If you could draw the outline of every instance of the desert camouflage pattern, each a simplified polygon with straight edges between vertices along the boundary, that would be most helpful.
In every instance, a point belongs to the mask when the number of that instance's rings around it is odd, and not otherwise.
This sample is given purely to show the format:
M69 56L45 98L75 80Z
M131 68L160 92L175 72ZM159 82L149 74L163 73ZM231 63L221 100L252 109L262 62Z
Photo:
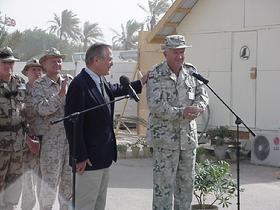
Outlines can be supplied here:
M208 96L203 84L190 75L191 72L196 72L195 66L184 63L178 77L173 73L165 61L156 66L149 74L149 78L147 84L147 99L150 112L148 122L147 139L148 143L152 144L154 149L153 156L153 210L190 210L193 189L194 169L197 143L197 128L195 120L191 120L183 118L183 112L186 106L196 106L205 109L208 103ZM174 209L173 206L173 197L174 199Z
M7 210L14 209L17 204L18 204L21 192L21 178L20 178L22 174L22 163L23 151L0 151L0 205L0 209Z
M0 80L0 151L18 151L23 149L24 145L25 134L25 130L26 126L24 117L22 115L24 108L24 104L26 92L26 88L25 83L23 79L17 76L12 76L11 81L7 82Z
M40 170L42 177L41 187L39 199L40 204L42 205L44 209L52 209L53 204L54 204L57 187L59 187L59 200L61 209L66 208L67 202L65 198L71 194L71 188L72 184L71 179L71 170L68 159L69 157L69 150L64 127L62 122L53 125L49 124L52 120L56 120L64 116L64 111L65 97L60 98L58 94L60 89L60 85L63 79L61 76L59 81L55 82L46 75L34 82L32 94L34 106L39 115L38 119L39 123L36 131L37 135L42 135L41 149L40 154Z
M33 209L36 203L36 197L35 192L37 191L37 195L39 195L40 187L40 183L39 162L39 156L32 154L26 145L23 154L23 166L22 189L22 201L21 206L22 210L28 210ZM36 135L36 122L38 119L38 115L33 105L32 94L32 87L28 82L26 85L26 93L25 108L23 114L28 124L28 135L32 137Z
M22 196L21 201L22 199L21 205L21 209L24 210L28 210L33 209L36 203L36 196L35 192L37 192L37 195L39 195L40 189L40 179L41 179L39 171L39 156L33 155L29 150L25 150L24 152L23 150L23 166L22 187Z
M12 209L18 203L20 195L21 189L21 185L19 177L22 175L22 157L24 145L25 135L26 126L24 117L22 115L24 108L24 104L26 93L25 83L23 79L17 76L12 76L10 81L8 82L0 80L0 198L0 208L7 209Z
M185 41L185 37L181 35L170 35L165 37L165 42L163 46L162 44L162 48L163 50L168 49L173 49L186 48L191 47L191 45L187 45Z
M178 78L176 76L171 70L165 61L154 68L149 74L149 78L147 84L147 100L150 111L148 122L147 141L151 144L158 147L169 149L179 149L184 150L189 149L193 149L197 147L197 126L195 120L183 119L183 112L184 108L191 105L200 107L205 109L208 104L209 99L203 83L197 80L189 74L190 70L196 72L195 67L190 64L184 64Z
M184 151L166 149L157 147L154 147L153 152L153 193L153 210L168 210L173 209L172 206L173 194L174 196L174 210L190 210L191 206L193 190L194 174L195 158L195 154L196 150L182 150ZM181 177L177 180L176 177Z
M32 136L36 135L37 132L36 127L38 123L38 114L34 108L32 94L32 87L28 82L26 85L26 93L25 108L23 112L23 116L24 116L26 121L28 125L28 130L27 128L28 135L32 137Z

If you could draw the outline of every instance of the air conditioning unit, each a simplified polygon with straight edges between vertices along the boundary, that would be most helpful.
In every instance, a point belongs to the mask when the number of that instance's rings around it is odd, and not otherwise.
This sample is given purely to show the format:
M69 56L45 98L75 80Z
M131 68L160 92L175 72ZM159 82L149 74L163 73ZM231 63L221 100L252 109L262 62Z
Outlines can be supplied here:
M258 132L254 138L253 136L251 147L251 162L256 164L263 165L275 166L279 167L280 165L280 133L277 131L261 131L263 132Z

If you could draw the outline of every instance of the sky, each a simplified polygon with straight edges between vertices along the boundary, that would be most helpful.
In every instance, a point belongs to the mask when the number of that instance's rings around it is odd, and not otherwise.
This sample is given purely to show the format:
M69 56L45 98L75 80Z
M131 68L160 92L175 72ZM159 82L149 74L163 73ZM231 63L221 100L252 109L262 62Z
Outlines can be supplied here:
M66 9L71 10L80 19L81 23L88 21L92 23L98 22L103 33L105 41L111 44L111 39L114 34L110 29L111 27L121 33L121 23L125 24L128 20L133 19L139 22L143 22L147 14L136 5L139 3L147 8L148 0L75 0L77 1L69 0L0 0L0 6L1 16L6 15L16 20L16 26L8 28L8 32L12 32L16 29L22 31L26 29L33 29L36 27L43 29L47 29L50 25L49 20L53 20L55 13L60 16L62 11Z

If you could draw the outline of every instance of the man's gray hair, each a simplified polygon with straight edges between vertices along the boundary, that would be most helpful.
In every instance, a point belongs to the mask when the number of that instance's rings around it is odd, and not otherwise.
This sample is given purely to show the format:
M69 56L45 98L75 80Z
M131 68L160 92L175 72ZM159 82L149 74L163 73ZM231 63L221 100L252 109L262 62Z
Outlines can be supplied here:
M104 56L104 49L108 48L112 49L111 45L109 45L105 43L96 43L92 45L87 49L85 57L85 62L87 66L89 65L92 58L96 57L103 58Z

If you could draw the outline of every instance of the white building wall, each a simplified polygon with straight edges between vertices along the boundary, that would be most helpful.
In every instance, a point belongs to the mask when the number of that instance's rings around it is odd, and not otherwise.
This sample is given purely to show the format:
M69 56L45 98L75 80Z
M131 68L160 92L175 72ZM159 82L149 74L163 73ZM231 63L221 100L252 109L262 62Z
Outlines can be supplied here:
M280 109L279 111L280 103L280 82L279 84L280 76L280 29L274 29L260 30L258 33L258 62L257 97L257 120L256 120L258 128L275 130L276 129L280 129Z
M187 50L187 62L191 62L198 68L199 72L210 80L209 84L231 107L235 106L239 103L246 104L246 100L251 100L244 95L247 91L240 91L241 96L238 102L238 95L234 86L242 90L242 86L247 87L243 84L244 80L238 79L238 75L233 76L233 71L237 66L234 60L236 57L236 44L235 34L241 34L251 31L256 33L256 45L251 53L256 56L257 61L255 66L245 65L244 70L249 73L251 67L257 67L257 78L254 82L255 94L255 114L254 118L255 122L250 127L256 129L276 130L280 128L280 112L279 108L280 100L280 90L278 81L280 77L280 61L279 57L280 53L280 0L199 0L192 10L180 24L177 28L177 33L185 35L186 39L193 47ZM232 125L235 118L231 114L221 103L217 98L210 93L210 100L211 112L210 125ZM234 100L233 104L233 92L235 91ZM248 73L248 82L250 79ZM239 114L238 110L234 110Z
M244 0L199 0L191 11L181 23L177 29L177 31L188 33L200 32L221 31L238 30L243 27L244 17Z
M280 24L280 1L278 0L241 0L245 2L245 27L262 27L266 28L266 27L275 25L276 26Z

